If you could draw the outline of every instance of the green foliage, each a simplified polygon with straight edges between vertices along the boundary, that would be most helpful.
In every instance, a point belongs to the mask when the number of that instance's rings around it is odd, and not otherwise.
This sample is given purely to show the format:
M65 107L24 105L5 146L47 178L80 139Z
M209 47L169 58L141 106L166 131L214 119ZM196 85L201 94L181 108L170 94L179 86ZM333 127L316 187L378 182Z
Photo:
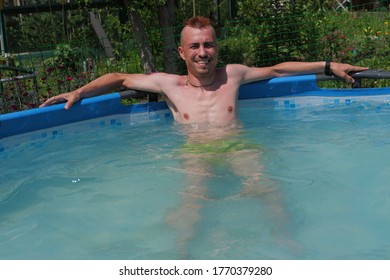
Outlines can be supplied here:
M350 63L369 67L372 69L390 69L390 29L389 25L390 19L390 14L387 12L377 12L360 12L356 13L336 12L328 12L325 17L318 19L316 24L322 35L321 42L322 57L331 58L335 61ZM390 85L390 80L368 80L364 82L363 86L368 87L381 87ZM322 83L328 87L342 87L346 84L330 82L332 83Z
M53 57L52 57L46 61L46 64L48 64L51 66L59 65L65 67L70 67L74 68L75 66L75 61L77 57L77 53L76 53L74 48L69 44L62 44L58 45L53 53Z
M44 67L45 66L43 74L41 72L40 87L46 90L45 94L48 97L61 92L65 92L73 90L81 86L90 81L87 74L92 70L87 64L84 70L84 63L80 63L80 55L77 48L72 47L70 44L61 44L56 47L52 57L43 62ZM92 62L92 58L89 58Z
M233 20L216 22L216 27L220 48L220 65L231 63L242 63L252 66L265 66L289 60L316 61L331 58L335 61L344 62L367 66L373 69L390 69L390 12L336 12L332 10L333 0L271 0L238 0L238 17ZM109 72L119 72L136 73L143 72L140 58L137 51L131 24L128 19L127 11L116 6L93 10L100 18L105 31L113 47L116 59L115 63L105 57L99 41L94 32L89 21L88 9L81 9L67 12L68 29L65 37L61 13L46 13L7 17L7 38L13 52L29 52L38 51L27 58L15 56L15 66L34 68L38 73L38 78L3 83L3 91L0 97L0 108L2 113L36 107L47 97L75 89L95 78ZM156 11L159 6L166 3L162 0L152 0L147 2L140 0L133 0L131 7L139 11L145 24L155 58L161 72L163 60L162 56L163 40ZM175 8L176 21L175 25L178 42L182 22L193 15L193 1L177 0ZM209 17L216 14L217 6L207 0L196 0L195 14ZM227 0L220 0L219 12L227 18L230 13ZM363 86L389 86L389 80L366 81ZM1 71L2 77L13 77L19 73L13 71ZM325 86L344 87L346 83L332 83L325 83ZM179 62L180 73L185 72L185 63Z
M61 34L60 19L57 14L43 13L45 14L32 14L27 16L21 15L18 17L7 17L6 19L8 43L8 48L16 52L30 50L35 51L38 47L37 42L45 42L45 44L50 44L56 42L59 38L59 34ZM52 28L47 28L49 26Z
M39 101L39 96L38 92L37 81L34 77L32 69L25 69L14 66L14 57L9 57L5 58L1 56L0 61L0 78L3 80L0 84L0 114L10 112L34 108ZM23 76L31 76L31 79L22 79ZM17 79L13 79L13 77L20 77Z
M321 16L323 12L314 2L309 4L304 1L298 0L293 3L289 1L275 1L270 2L265 0L244 0L238 2L239 11L238 15L246 20L231 21L227 26L229 37L239 37L243 41L242 48L235 49L238 54L242 54L243 62L250 65L265 66L285 61L298 60L310 60L316 57L315 53L318 47L319 30L312 24L313 18ZM235 40L232 40L232 44L236 44Z
M194 1L182 0L177 0L176 9L176 20L178 25L181 26L185 19L193 16L194 14L198 16L203 16L211 18L213 20L215 20L214 16L216 15L217 11L217 6L209 0L196 0L194 8ZM227 0L221 0L220 3L220 8L222 8L222 12L226 13L226 8L224 11L224 7L227 7Z
M95 48L99 47L99 38L97 38L95 33L91 25L87 8L69 11L66 12L66 18L67 24L66 35L65 37L64 30L64 26L62 21L61 24L62 30L61 34L63 34L62 40L56 40L55 44L67 43L71 43L79 45L86 46L90 48ZM94 12L97 10L91 10Z

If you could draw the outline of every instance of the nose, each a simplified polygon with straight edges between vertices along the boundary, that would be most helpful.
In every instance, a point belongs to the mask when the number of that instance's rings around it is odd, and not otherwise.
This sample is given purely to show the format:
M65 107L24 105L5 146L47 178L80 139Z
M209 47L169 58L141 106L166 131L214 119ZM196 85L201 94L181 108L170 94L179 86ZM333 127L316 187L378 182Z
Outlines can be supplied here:
M202 45L200 45L198 51L198 56L202 56L200 57L206 56L206 48Z

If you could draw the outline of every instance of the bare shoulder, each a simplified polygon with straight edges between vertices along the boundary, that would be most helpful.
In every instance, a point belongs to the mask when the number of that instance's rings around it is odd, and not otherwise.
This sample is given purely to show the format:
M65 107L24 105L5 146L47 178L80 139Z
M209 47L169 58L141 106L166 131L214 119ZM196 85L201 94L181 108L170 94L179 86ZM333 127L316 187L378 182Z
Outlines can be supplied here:
M239 74L245 72L249 67L245 65L241 64L229 64L225 66L226 68L227 73L234 74Z
M240 64L229 64L225 66L227 76L231 79L243 80L249 68L248 66Z
M161 85L177 86L182 82L182 75L163 73L152 73L154 74L149 74L155 77L157 80L163 84Z
M148 74L144 74L142 75L148 79L148 80L156 82L163 82L164 84L169 83L178 83L178 80L179 82L181 76L173 74L170 74L162 72L155 72L153 73Z
M164 93L168 88L179 85L181 80L181 76L172 74L162 73L156 72L158 73L144 74L127 74L125 80L124 84L126 87L138 90L149 91L159 93Z
M272 68L268 67L250 67L245 65L239 64L230 64L232 65L227 65L227 72L230 77L238 77L238 80L239 78L241 84L243 84L255 81L267 79L275 76L273 71Z
M147 74L152 77L150 78L160 85L161 88L164 89L166 88L179 86L183 84L183 76L175 74L170 74L162 72L156 72L158 73Z

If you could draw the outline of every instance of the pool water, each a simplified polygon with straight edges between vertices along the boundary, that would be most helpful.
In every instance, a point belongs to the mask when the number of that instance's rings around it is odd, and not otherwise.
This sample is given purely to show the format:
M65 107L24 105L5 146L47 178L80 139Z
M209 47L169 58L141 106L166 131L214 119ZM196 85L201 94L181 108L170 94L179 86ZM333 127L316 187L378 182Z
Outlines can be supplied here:
M124 116L114 116L27 134L29 141L1 150L0 157L2 164L0 176L0 259L274 259L390 259L390 223L388 217L390 210L390 121L390 104L366 100L348 104L274 110L259 101L240 101L240 116L243 126L243 135L261 147L257 153L262 181L271 186L272 191L259 196L242 195L243 178L234 173L229 164L216 163L209 174L204 176L205 196L195 200L197 206L187 205L196 217L192 223L170 218L172 213L181 213L185 200L189 173L178 153L185 141L182 129L171 121L135 124ZM228 156L219 155L224 162ZM11 138L18 142L18 136Z

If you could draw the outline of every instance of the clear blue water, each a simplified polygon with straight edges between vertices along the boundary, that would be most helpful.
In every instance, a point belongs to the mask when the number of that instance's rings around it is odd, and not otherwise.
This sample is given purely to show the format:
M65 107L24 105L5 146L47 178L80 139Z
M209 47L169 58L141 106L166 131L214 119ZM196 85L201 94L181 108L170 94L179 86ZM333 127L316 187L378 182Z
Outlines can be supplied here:
M1 166L0 181L0 259L271 259L390 259L390 223L388 217L390 210L390 105L377 102L360 102L348 105L279 110L267 109L252 101L240 103L244 136L260 146L258 167L264 184L271 186L272 192L260 196L242 195L243 181L227 164L215 163L211 170L212 174L204 178L207 199L195 199L197 207L187 206L197 215L193 223L186 223L189 219L172 219L172 213L181 213L186 200L188 173L177 154L185 141L181 128L171 122L136 125L122 121L120 125L112 125L74 132L58 133L10 148L0 153ZM226 163L231 159L225 155L218 155Z

